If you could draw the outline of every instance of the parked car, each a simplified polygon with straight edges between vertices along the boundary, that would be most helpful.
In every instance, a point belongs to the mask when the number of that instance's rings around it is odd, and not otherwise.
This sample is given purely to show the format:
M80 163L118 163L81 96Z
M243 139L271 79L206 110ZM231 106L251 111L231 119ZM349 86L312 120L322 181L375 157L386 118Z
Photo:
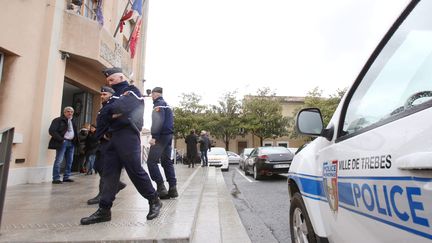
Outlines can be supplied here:
M245 167L244 166L246 159L247 159L254 148L244 148L243 152L240 155L239 168L243 170L244 170Z
M229 159L229 164L239 164L240 158L240 156L234 152L230 151L227 151L227 152Z
M325 126L321 112L318 108L306 108L299 111L296 120L296 129L299 134L317 137L294 156L290 169L287 182L290 200L290 232L293 242L432 242L432 124L432 36L432 1L411 1L400 15L369 58L352 85L341 100L331 119Z
M277 146L279 147L259 147L253 150L246 161L244 170L246 175L253 174L254 179L258 180L265 176L269 176L275 174L288 173L289 168L294 155L290 150L285 147Z
M289 151L290 150L294 155L298 149L299 148L293 147L288 147Z
M220 166L222 171L228 171L229 169L229 158L226 150L222 147L212 147L210 151L207 153L208 161L208 165L211 166Z

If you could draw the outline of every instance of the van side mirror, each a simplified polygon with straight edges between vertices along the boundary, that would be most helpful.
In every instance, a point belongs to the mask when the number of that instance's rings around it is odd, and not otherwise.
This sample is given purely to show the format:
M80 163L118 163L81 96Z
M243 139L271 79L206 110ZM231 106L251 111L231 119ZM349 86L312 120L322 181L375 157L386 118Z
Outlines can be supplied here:
M298 114L297 115L296 124L296 128L297 132L303 135L313 136L318 137L316 136L321 136L323 129L323 121L321 113L319 109L317 108L306 108L301 110L300 110Z

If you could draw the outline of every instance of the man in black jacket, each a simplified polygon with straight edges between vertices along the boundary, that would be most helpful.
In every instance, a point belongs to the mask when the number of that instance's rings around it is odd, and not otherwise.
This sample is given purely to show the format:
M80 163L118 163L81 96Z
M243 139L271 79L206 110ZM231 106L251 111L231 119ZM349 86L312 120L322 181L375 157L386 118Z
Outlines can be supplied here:
M201 135L199 139L201 155L202 165L202 167L208 166L208 162L207 151L211 151L211 143L208 137L207 131L203 130L200 135Z
M54 119L51 123L49 130L51 137L48 148L56 150L56 155L53 167L53 184L61 184L62 182L60 179L60 166L64 158L66 158L66 162L65 171L63 177L63 182L74 182L70 179L71 173L71 169L73 161L74 149L75 145L79 144L78 137L77 128L73 120L74 109L70 106L66 106L63 111L63 115Z
M189 163L188 167L189 169L192 165L192 168L194 168L195 161L198 154L197 151L198 136L196 134L194 129L192 129L189 135L185 137L185 142L187 145L187 158Z
M141 167L141 150L140 133L143 123L144 100L138 88L129 84L126 80L121 68L115 67L106 69L103 72L107 79L108 84L113 88L115 92L113 96L117 100L108 106L107 114L108 132L111 136L106 153L104 166L103 170L104 184L99 202L99 208L96 212L89 216L81 219L81 224L85 225L108 221L111 221L111 208L117 192L122 168L124 167L129 177L140 194L149 201L149 212L146 219L151 220L155 218L159 215L162 203L157 194L146 171Z

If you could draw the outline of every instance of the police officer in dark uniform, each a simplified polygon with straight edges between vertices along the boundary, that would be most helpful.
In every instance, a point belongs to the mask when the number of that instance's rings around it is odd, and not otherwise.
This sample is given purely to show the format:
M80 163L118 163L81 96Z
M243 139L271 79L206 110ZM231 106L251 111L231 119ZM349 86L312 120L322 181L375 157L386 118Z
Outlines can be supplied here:
M110 107L109 106L119 97L112 97L115 92L112 88L106 86L102 86L100 91L102 103L102 107L99 111L96 120L97 124L96 131L96 137L99 142L98 148L96 154L96 160L94 166L95 171L99 173L100 178L99 185L99 191L97 195L93 198L90 199L86 202L90 205L94 204L98 204L100 199L103 187L104 182L103 172L103 168L105 160L105 156L108 146L110 138L108 131L110 123L109 122L110 120L108 112ZM119 180L118 191L119 191L125 188L126 184L120 181Z
M151 130L152 138L150 141L150 149L147 162L149 173L153 181L155 181L157 185L157 191L161 199L166 199L178 197L178 194L176 184L177 183L173 163L171 159L173 132L174 128L173 127L174 121L172 109L167 105L162 96L162 87L155 87L152 91L151 95L153 100L152 125ZM159 170L158 163L160 161L165 173L166 179L169 185L169 189L168 192L164 184L164 180Z
M141 165L141 151L140 132L143 125L144 99L138 89L126 81L120 67L106 68L103 72L106 77L109 84L115 91L114 96L119 98L109 106L108 112L109 132L111 136L106 153L105 160L105 164L103 170L104 184L98 210L90 216L81 219L81 224L85 225L97 223L111 220L111 208L117 192L121 171L124 166L129 177L140 194L149 201L149 212L147 216L148 220L154 219L159 215L162 204L154 187L152 186L150 178Z

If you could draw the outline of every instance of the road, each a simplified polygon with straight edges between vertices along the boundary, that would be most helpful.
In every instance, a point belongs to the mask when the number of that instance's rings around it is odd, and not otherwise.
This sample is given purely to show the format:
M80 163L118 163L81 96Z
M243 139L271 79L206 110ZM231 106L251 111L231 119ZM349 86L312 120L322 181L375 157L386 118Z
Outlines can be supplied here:
M248 233L252 243L291 242L289 230L289 202L287 184L287 175L275 175L256 182L252 177L244 175L244 172L239 169L237 165L230 165L230 172L224 172L224 178L228 189L233 197L233 200L244 226Z

